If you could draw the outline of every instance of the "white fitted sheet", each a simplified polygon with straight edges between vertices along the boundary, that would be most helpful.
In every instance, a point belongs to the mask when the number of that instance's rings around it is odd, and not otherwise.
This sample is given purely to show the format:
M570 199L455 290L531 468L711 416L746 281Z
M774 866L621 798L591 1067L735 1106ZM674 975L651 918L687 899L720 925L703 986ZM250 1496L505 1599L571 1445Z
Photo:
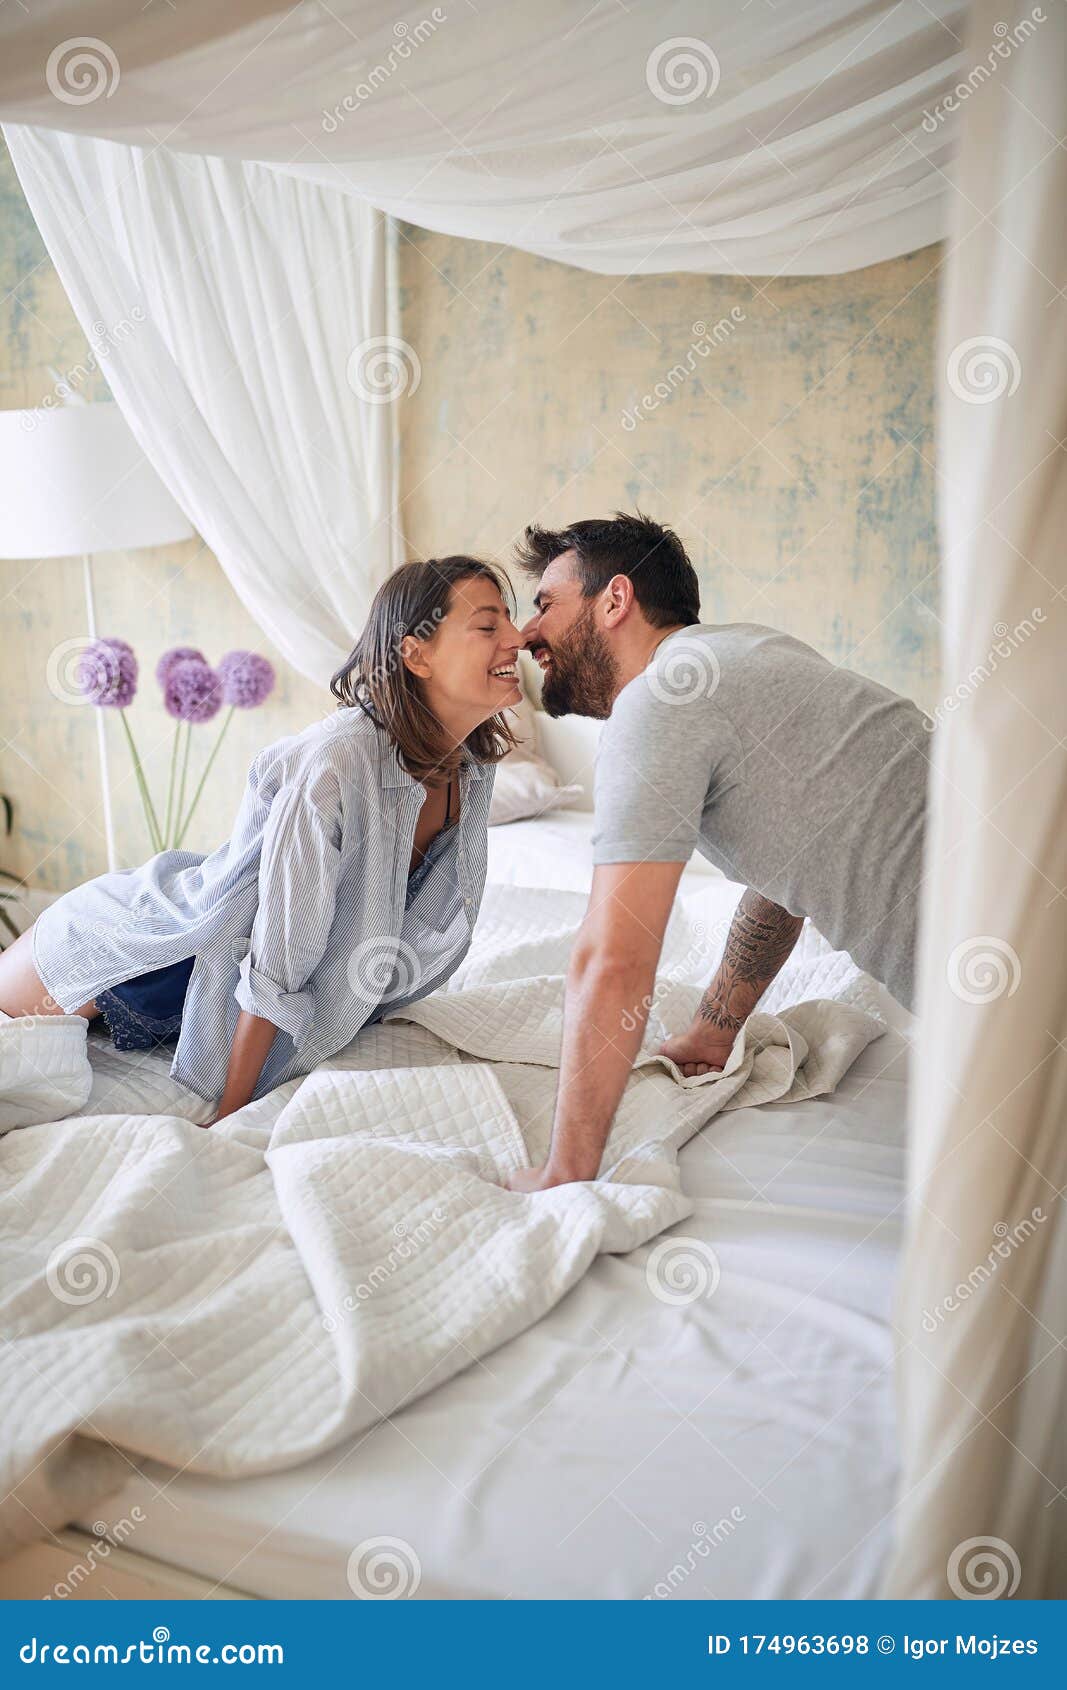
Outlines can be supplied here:
M661 1240L625 1256L600 1256L578 1286L539 1323L408 1408L320 1458L285 1472L227 1483L143 1461L120 1493L82 1525L144 1518L122 1536L125 1546L263 1597L352 1598L348 1557L366 1539L400 1539L400 1557L419 1568L418 1596L430 1598L855 1597L875 1595L884 1559L895 1475L889 1301L902 1220L907 1016L884 997L890 1032L864 1052L831 1098L722 1114L680 1152L683 1181L697 1212L674 1231L714 1249L722 1272L712 1296L674 1307L650 1294L645 1267ZM527 835L559 824L560 815L492 831L498 840L521 829L521 852L498 844L491 875L524 885L549 862L561 874L558 844ZM689 908L709 924L726 920L741 889L719 877L687 872L681 888ZM578 890L592 817L582 814L566 855Z
M512 884L588 893L593 872L591 845L593 817L589 812L563 808L540 817L491 827L488 834L488 881L500 884ZM721 872L695 851L685 872L685 885L704 885L709 878L723 882Z

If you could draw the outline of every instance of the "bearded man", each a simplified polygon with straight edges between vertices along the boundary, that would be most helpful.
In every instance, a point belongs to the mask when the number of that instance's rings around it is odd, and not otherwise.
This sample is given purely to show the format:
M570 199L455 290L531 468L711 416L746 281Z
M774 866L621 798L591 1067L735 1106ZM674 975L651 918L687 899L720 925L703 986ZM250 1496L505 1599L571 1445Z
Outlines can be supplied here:
M914 702L826 658L788 634L753 623L702 624L696 573L677 534L646 517L618 513L613 519L580 521L561 531L529 527L517 561L538 585L523 639L544 672L543 707L553 717L573 713L604 719L594 778L593 887L568 971L559 1087L549 1156L544 1166L511 1175L510 1189L533 1191L596 1178L610 1128L643 1036L652 995L663 938L683 868L694 849L744 887L718 967L690 1027L661 1047L687 1076L722 1069L738 1032L788 957L806 918L911 1009L925 817L929 723Z

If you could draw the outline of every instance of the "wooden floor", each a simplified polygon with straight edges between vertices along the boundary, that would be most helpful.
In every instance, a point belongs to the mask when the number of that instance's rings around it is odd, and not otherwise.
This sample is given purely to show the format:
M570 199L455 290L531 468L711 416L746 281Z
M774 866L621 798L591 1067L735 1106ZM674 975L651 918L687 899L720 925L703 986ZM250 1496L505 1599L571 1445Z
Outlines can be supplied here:
M50 1542L31 1545L0 1565L0 1600L30 1599L77 1600L157 1600L164 1599L255 1600L246 1592L199 1577L73 1528L54 1534Z

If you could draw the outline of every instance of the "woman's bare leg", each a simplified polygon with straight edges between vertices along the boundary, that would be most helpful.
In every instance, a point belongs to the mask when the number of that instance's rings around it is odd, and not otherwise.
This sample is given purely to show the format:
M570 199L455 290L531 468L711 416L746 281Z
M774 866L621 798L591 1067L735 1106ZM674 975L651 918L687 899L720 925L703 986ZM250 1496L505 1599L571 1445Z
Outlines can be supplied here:
M46 1014L63 1014L64 1012L47 991L33 966L32 927L23 932L14 942L0 953L0 1010L12 1017ZM90 1000L75 1012L91 1021L100 1013L94 1001Z

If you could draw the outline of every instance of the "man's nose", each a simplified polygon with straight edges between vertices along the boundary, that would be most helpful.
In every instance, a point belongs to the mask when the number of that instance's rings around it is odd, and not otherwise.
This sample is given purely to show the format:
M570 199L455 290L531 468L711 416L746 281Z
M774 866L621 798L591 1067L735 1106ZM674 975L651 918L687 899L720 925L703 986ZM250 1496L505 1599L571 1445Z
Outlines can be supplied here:
M520 638L524 649L529 649L534 642L540 619L538 615L534 615L525 623L520 631Z

